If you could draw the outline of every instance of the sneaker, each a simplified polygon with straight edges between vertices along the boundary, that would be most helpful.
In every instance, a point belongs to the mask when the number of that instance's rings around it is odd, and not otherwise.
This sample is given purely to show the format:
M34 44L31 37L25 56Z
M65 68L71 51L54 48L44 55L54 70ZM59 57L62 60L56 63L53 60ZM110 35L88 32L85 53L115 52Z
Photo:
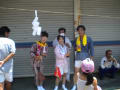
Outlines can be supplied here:
M58 86L55 86L54 90L58 90Z
M76 86L75 84L71 90L76 90L77 87Z
M62 85L63 90L69 90L64 86L66 85Z
M41 87L41 90L45 90L45 87L44 89L42 85Z
M39 85L37 88L38 90L42 90L42 89Z

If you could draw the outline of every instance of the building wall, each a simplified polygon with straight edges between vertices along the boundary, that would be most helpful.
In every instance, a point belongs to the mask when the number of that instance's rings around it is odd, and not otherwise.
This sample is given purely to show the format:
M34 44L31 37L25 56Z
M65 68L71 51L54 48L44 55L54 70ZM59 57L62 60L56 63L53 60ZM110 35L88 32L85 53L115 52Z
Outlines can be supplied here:
M104 55L105 54L105 50L109 49L113 50L113 54L119 61L120 59L120 29L120 0L80 0L80 4L81 18L81 23L85 25L87 30L86 31L87 34L92 37L94 42L95 42L95 64L98 69L99 65L101 59ZM102 42L98 44L97 44L98 42ZM117 44L118 43L119 43L119 45ZM116 41L117 43L115 43Z
M57 36L58 32L58 28L63 27L65 27L67 30L67 36L71 38L69 39L72 40L74 39L73 26L73 0L1 0L0 3L0 26L6 25L9 26L12 32L10 38L12 38L16 43L17 49L14 62L14 76L17 77L33 76L33 74L30 56L29 50L30 52L31 43L36 42L34 41L39 40L39 36L33 37L32 34L32 22L34 18L34 11L31 10L39 10L38 13L39 20L41 24L43 30L47 31L49 33L49 37L48 42L51 42ZM49 75L53 74L55 67L55 59L53 49L52 47L49 47L49 51L48 56L45 60L45 66L44 70L45 75ZM73 61L74 54L71 55L71 60ZM58 12L63 12L61 13L56 13ZM70 13L72 14L67 14L65 13ZM50 12L45 12L45 11L49 11ZM28 45L26 48L26 44Z
M60 27L65 27L67 30L67 36L71 38L70 39L72 42L74 39L73 16L74 4L74 0L8 0L1 0L0 3L0 26L6 25L9 26L12 32L10 38L11 38L16 42L17 50L16 55L14 58L14 77L24 77L33 76L33 74L31 62L30 53L29 53L31 45L37 40L39 40L39 37L33 37L32 34L32 21L34 18L34 9L48 11L52 11L50 12L44 12L39 11L38 14L39 20L41 24L43 30L45 30L49 33L49 37L48 41L50 45L49 49L49 53L46 59L45 58L44 66L45 64L44 73L46 75L53 75L55 67L55 59L53 49L51 46L51 41L57 36L58 30L56 30ZM98 68L101 59L104 55L105 50L109 49L113 49L113 54L119 61L120 57L119 56L120 50L120 5L119 7L120 0L80 0L81 20L81 24L84 24L86 27L86 31L87 35L92 37L94 41L95 47L95 57L94 61L95 61L96 68ZM74 52L72 48L71 61L71 73L75 72L74 71ZM56 13L59 12L64 12L64 14L62 13Z

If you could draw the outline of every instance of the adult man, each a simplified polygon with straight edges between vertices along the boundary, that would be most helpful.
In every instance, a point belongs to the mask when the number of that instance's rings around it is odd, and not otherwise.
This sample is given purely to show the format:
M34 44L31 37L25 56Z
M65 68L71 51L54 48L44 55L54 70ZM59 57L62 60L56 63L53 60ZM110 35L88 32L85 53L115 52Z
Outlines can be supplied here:
M77 74L80 70L81 64L81 62L87 58L91 58L93 61L94 51L93 43L92 39L85 34L85 30L86 30L84 25L80 25L77 27L77 31L79 35L76 40L75 43L76 54L75 59L75 66L74 81L74 85L72 89L72 90L76 90L77 79L78 77L77 78Z
M67 48L69 52L72 46L72 44L70 40L66 35L65 37L66 31L66 29L62 27L58 29L59 36L60 35L64 37L64 42L67 47ZM66 76L67 81L70 81L70 57L67 57L68 65L68 69L67 78ZM53 47L55 48L58 44L57 36L53 42Z
M4 83L5 85L7 90L11 90L11 83L13 80L13 59L12 58L15 54L15 52L16 50L14 41L12 39L6 38L8 36L5 35L5 31L6 29L2 27L0 29L0 90L4 90ZM7 29L9 29L8 26Z
M100 79L103 79L105 74L109 74L110 79L111 78L114 78L115 73L118 69L120 67L118 62L117 61L112 55L112 50L106 50L105 56L102 58L100 68L99 69Z

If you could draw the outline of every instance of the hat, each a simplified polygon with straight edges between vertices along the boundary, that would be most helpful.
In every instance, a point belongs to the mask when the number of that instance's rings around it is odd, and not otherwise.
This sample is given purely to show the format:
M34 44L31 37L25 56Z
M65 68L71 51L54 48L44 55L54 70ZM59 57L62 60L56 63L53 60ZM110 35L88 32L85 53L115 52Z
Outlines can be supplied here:
M82 72L86 73L90 73L94 72L94 63L90 58L86 58L86 59L82 61L81 68Z

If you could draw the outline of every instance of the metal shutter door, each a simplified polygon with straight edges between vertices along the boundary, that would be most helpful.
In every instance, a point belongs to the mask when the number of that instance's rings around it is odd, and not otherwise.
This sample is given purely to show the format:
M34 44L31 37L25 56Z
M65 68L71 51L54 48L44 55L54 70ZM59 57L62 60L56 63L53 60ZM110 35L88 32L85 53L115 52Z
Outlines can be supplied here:
M94 41L115 41L120 40L120 0L80 0L81 17L81 23L85 25L87 29L86 31L88 35L92 37ZM100 65L100 61L103 56L104 56L105 52L105 50L109 49L113 50L113 53L116 58L120 57L119 56L118 53L120 53L120 47L118 46L96 46L95 49L95 57L96 67L97 67Z
M31 24L34 18L34 12L29 10L37 9L38 10L43 10L47 11L58 12L73 13L73 0L4 0L0 1L0 7L7 7L5 8L0 8L0 26L6 25L9 26L12 32L10 38L12 38L15 42L19 43L30 42L34 42L35 40L39 40L39 37L34 37L30 34L32 34L32 26ZM61 27L65 27L67 30L67 36L72 40L74 39L73 26L73 14L69 15L68 14L54 13L49 12L47 13L38 12L39 21L40 21L43 30L44 30L48 31L49 35L49 37L48 41L53 41L53 40L56 36L58 32L58 28ZM31 64L30 53L29 55L30 48L26 48L22 47L24 48L17 48L17 50L14 62L14 76L17 77L33 76L33 73ZM47 59L45 59L45 75L53 75L54 71L55 58L54 57L53 48L49 48L49 53ZM72 61L74 57L72 53L71 55L71 59ZM17 9L26 9L28 10L18 10ZM18 8L16 9L12 9L10 8ZM10 9L6 9L7 8L8 8ZM73 73L73 70L72 71Z

